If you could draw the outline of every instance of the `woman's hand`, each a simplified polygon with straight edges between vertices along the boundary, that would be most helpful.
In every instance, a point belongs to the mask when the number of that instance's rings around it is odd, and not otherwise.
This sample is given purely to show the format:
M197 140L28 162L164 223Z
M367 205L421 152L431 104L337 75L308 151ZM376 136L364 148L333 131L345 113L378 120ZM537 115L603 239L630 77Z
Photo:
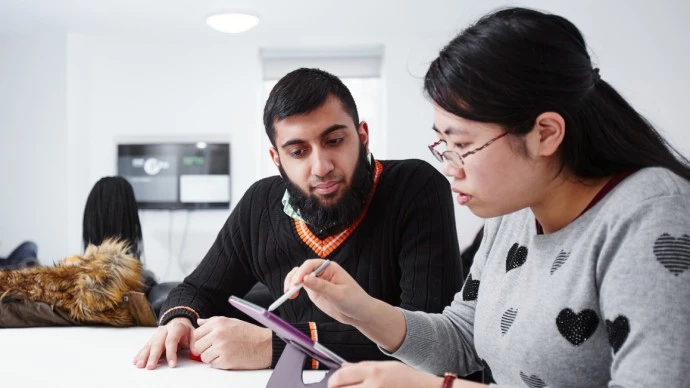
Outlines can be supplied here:
M339 388L350 387L365 388L390 387L403 388L408 387L423 388L427 387L432 388L439 388L442 384L442 378L424 373L416 370L400 362L394 361L386 361L384 362L365 362L354 364L346 364L332 375L328 382L328 388Z
M374 301L359 285L338 263L331 262L317 278L310 274L325 261L321 259L306 260L300 267L295 267L286 277L284 284L284 291L286 292L299 282L304 282L304 287L313 303L320 309L333 318L345 324L356 325L367 318L367 307ZM292 298L296 297L299 293L295 293Z
M295 285L303 281L306 290L310 298L316 306L330 316L342 323L352 325L375 343L391 353L395 352L401 345L405 337L407 328L404 316L401 310L384 302L369 296L349 274L337 263L331 262L317 278L310 274L325 261L318 259L307 260L302 266L294 269L287 275L284 286L286 292Z

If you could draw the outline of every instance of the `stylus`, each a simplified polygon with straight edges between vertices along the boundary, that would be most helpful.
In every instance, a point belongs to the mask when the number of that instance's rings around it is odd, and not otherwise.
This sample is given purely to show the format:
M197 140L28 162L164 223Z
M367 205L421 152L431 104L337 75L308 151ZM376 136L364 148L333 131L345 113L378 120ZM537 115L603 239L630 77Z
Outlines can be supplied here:
M268 307L268 311L273 311L281 305L297 292L303 287L303 283L299 283L292 288L274 302ZM325 260L320 266L309 275L317 276L321 274L330 263L330 260Z

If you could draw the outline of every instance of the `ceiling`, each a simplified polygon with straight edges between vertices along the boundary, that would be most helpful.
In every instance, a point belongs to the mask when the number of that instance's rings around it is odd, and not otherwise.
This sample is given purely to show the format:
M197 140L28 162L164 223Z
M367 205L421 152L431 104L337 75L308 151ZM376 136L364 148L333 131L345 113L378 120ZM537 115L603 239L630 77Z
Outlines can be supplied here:
M446 0L339 0L238 0L234 1L202 0L0 0L0 35L20 35L50 32L70 32L88 35L105 35L146 37L172 39L222 39L224 35L205 26L205 17L215 12L225 10L244 10L260 15L261 23L247 34L262 38L277 34L299 37L317 34L323 36L337 35L368 36L373 37L391 34L406 36L449 34L487 10L500 5L498 1Z

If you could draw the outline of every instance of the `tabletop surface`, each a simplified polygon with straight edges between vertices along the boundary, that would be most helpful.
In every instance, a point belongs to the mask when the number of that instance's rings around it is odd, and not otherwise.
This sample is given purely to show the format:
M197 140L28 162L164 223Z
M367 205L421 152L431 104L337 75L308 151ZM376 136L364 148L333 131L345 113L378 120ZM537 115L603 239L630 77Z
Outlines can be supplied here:
M205 388L224 387L265 387L273 370L247 371L228 371L214 369L208 365L185 357L179 357L177 368L170 368L162 361L155 370L138 369L132 363L134 356L153 334L155 328L63 327L44 328L0 329L0 387L67 387L71 388L86 387L154 387L173 386L178 387L201 386ZM318 371L306 371L303 377L306 383L318 382L325 373Z

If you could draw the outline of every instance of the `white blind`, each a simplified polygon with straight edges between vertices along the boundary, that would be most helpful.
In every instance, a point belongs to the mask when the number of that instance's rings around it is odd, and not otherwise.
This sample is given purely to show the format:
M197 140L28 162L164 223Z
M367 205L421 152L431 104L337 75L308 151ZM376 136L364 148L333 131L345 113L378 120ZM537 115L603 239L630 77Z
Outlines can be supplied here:
M263 80L278 80L291 71L302 67L311 68L318 68L342 78L377 78L381 76L381 67L383 48L378 46L364 48L335 50L274 49L261 49L260 53L263 67Z

